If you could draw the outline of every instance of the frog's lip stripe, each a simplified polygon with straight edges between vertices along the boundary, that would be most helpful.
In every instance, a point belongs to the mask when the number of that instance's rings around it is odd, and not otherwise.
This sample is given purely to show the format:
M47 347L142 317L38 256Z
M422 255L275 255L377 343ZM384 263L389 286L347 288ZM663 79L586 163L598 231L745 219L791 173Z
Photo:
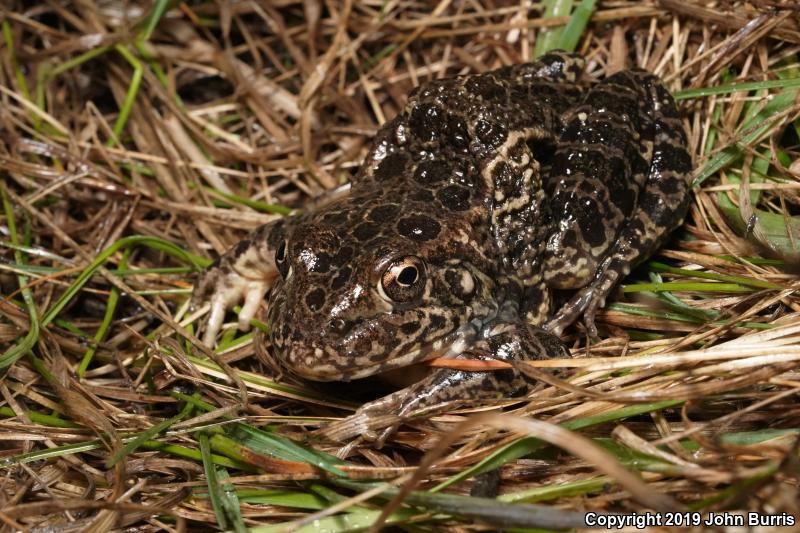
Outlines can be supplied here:
M360 365L356 371L349 372L346 376L342 375L341 369L331 364L318 364L313 367L306 367L295 363L290 370L300 377L317 381L346 381L365 378L390 370L409 366L440 357L454 356L463 348L464 344L458 342L466 338L462 329L446 334L415 349L398 356L388 355L389 360L367 365ZM452 350L458 346L458 350Z

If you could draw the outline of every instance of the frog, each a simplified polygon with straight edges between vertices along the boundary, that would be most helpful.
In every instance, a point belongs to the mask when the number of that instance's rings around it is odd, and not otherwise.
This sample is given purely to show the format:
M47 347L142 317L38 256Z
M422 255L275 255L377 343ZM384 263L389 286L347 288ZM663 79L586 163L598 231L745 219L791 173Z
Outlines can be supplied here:
M582 316L588 332L596 336L595 315L630 269L651 255L685 218L689 203L687 179L693 166L677 105L657 76L640 69L623 70L594 83L582 80L586 60L577 54L554 50L533 61L485 72L428 81L412 91L400 112L378 130L364 160L351 179L348 192L314 209L264 224L216 260L195 282L194 305L210 304L203 342L212 347L228 311L239 302L238 327L245 331L264 305L273 355L292 374L313 381L348 381L404 370L434 358L509 362L502 370L434 368L417 381L359 408L327 433L338 440L360 435L381 443L407 418L418 413L432 413L456 402L476 402L525 397L537 383L519 368L522 362L571 355L559 335Z

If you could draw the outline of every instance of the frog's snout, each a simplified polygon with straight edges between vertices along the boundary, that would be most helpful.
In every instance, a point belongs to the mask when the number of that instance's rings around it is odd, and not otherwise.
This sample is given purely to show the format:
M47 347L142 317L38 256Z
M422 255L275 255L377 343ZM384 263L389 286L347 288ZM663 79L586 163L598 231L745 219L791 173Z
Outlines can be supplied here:
M280 358L290 370L294 374L305 379L316 381L333 381L342 380L345 374L340 365L334 364L335 358L331 359L329 351L322 348L297 341L290 341L280 347L274 343L275 349L280 352Z

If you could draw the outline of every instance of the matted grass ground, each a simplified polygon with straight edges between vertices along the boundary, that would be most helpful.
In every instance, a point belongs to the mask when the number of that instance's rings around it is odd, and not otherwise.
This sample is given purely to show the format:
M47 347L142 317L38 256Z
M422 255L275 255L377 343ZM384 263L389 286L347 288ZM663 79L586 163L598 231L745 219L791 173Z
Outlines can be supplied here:
M0 293L0 531L154 530L357 531L381 518L403 531L469 531L505 523L512 530L581 526L583 512L686 511L689 522L724 510L800 518L798 476L800 305L796 292L800 151L800 27L796 2L726 2L712 8L695 1L537 3L369 1L189 2L98 0L29 2L8 0L0 8ZM422 81L525 61L552 47L575 49L588 58L587 77L601 77L625 67L641 66L662 76L681 104L697 168L690 215L670 243L626 280L617 299L599 317L600 341L589 344L579 326L566 332L573 359L537 364L543 385L528 400L411 419L380 449L359 438L347 444L329 442L313 430L349 414L363 397L274 374L265 335L226 329L218 353L208 354L189 339L201 319L186 313L195 272L252 229L349 180L378 126L398 112L408 91ZM495 500L468 497L474 474L500 467L501 495ZM399 504L397 487L414 490Z

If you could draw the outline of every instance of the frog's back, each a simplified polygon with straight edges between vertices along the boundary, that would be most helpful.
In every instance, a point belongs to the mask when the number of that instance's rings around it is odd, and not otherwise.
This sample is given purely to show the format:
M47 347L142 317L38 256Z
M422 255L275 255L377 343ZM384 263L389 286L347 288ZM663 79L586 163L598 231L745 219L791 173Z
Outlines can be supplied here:
M374 203L374 198L392 196L406 214L423 212L444 228L438 239L449 243L470 241L455 247L463 259L474 254L493 257L499 271L514 271L523 278L530 277L540 264L527 258L542 255L548 216L545 202L540 161L552 154L561 125L561 116L580 99L582 92L577 80L584 62L579 56L560 52L546 55L534 63L510 66L487 73L436 80L424 84L412 91L402 112L379 130L365 161L352 181L353 195L366 204Z
M545 144L551 144L560 127L560 116L580 98L581 92L575 81L582 68L582 59L571 54L553 52L534 63L510 66L483 74L461 76L428 82L414 89L400 114L381 128L364 163L353 180L354 191L363 186L402 187L417 184L432 187L445 181L467 185L487 195L493 187L480 178L480 171L505 144L510 142L510 134L521 131L530 131Z

